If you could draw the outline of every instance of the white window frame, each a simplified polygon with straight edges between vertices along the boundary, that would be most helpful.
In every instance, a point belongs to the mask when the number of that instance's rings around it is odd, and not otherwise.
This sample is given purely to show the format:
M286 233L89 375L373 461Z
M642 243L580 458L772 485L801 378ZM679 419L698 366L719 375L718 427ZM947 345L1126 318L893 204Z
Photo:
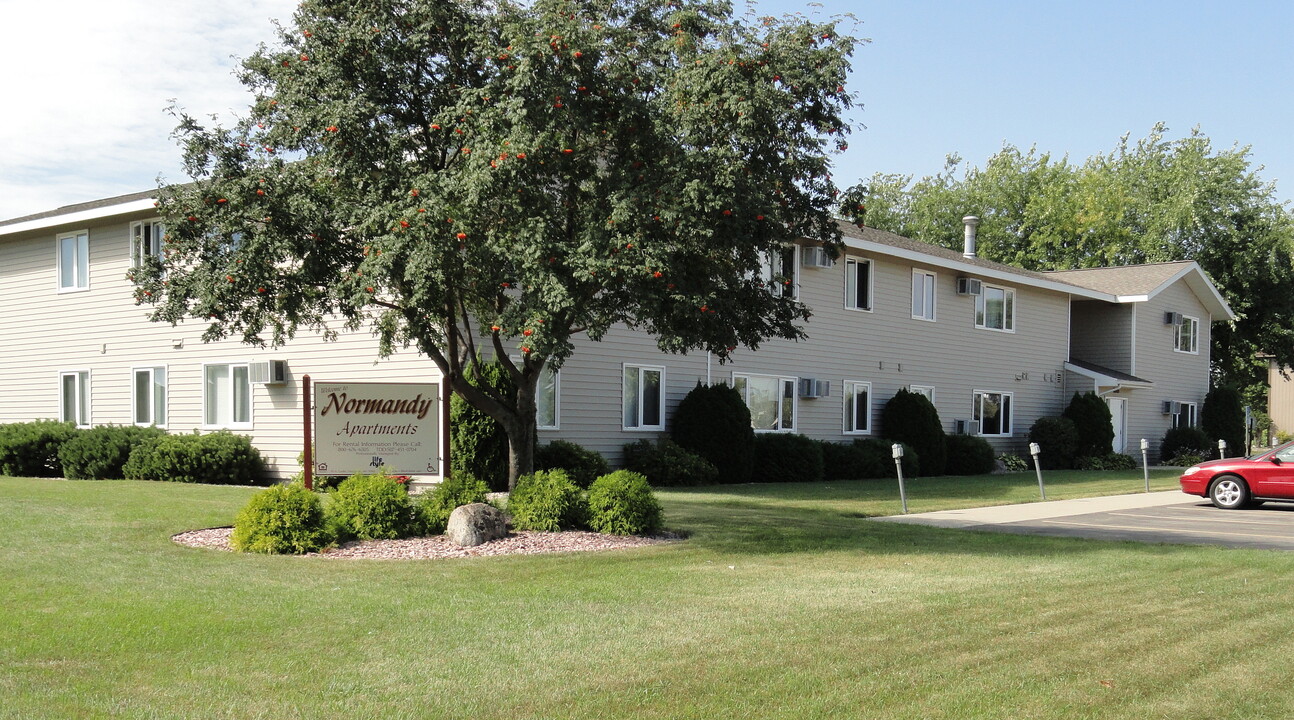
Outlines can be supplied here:
M661 431L665 429L666 404L666 366L631 363L623 363L621 379L622 399L621 410L622 430L631 432L654 431ZM659 422L655 424L644 424L643 411L645 406L643 390L642 371L655 371L659 373L659 395L658 399L659 415ZM624 405L624 386L626 375L631 368L639 370L636 425L630 425L624 422L625 418Z
M749 400L750 381L756 379L765 380L772 379L778 383L777 406L775 413L776 421L776 428L763 428L754 426L754 416L752 412L752 428L757 433L793 433L798 425L798 390L799 378L788 376L733 372L732 377L733 388L737 388L744 402L750 409ZM784 426L783 421L785 414L785 403L788 386L790 388L791 408L791 426ZM743 381L744 390L738 387L738 380Z
M145 257L152 257L161 262L163 239L165 235L165 225L161 220L133 221L130 226L130 252L132 267L138 268L144 265Z
M983 390L975 389L973 395L972 418L978 422L978 435L982 437L1011 437L1014 424L1014 393L990 390ZM986 395L997 395L1008 402L1003 403L1007 408L1006 426L1000 433L984 433L984 428L982 408L982 397Z
M1014 321L1016 313L1015 302L1016 293L1014 288L998 285L992 285L984 283L980 294L975 296L975 328L998 332L1015 333ZM998 290L1003 292L1004 297L1003 301L1002 322L1003 328L992 327L987 324L987 290Z
M131 418L134 425L143 427L154 426L166 429L169 416L169 374L168 367L164 364L158 364L132 367L130 376L131 394ZM149 375L148 383L149 391L148 404L150 415L149 422L141 422L138 415L139 403L137 378L139 374L145 372ZM163 395L161 399L160 406L162 421L157 423L158 407L158 401L155 395L155 390L159 384L156 379L158 371L162 372L161 389Z
M560 369L555 370L546 365L536 385L536 429L541 430L560 430L560 389L561 373ZM552 379L552 389L553 423L548 425L543 424L540 417L538 402L540 394L540 390L543 385L546 376Z
M911 384L908 387L909 392L925 395L932 405L935 403L935 386L927 386Z
M869 258L847 256L843 264L845 269L844 281L845 285L845 297L844 308L859 312L873 312L874 304L875 263ZM867 265L866 307L854 304L857 298L857 283L856 276L859 265ZM851 294L851 287L856 291Z
M89 259L88 230L79 230L56 235L56 285L59 293L65 293L84 292L90 290L89 275ZM74 240L74 257L65 260L63 249L64 240L68 239ZM71 263L72 285L64 285L63 280L65 263Z
M1199 350L1199 334L1200 320L1196 317L1182 315L1182 323L1176 326L1174 349L1177 352L1187 354L1198 354ZM1189 325L1193 328L1190 340L1191 340L1190 349L1182 349L1183 329Z
M937 322L937 273L926 270L914 268L912 272L912 290L910 298L913 319L931 322ZM918 279L920 277L922 293L922 306L920 314L917 307L917 297ZM927 298L929 302L929 308L925 307ZM927 283L929 288L926 292Z
M87 369L60 370L58 381L58 394L59 398L58 415L61 422L73 422L79 428L90 428L92 423L91 382L91 371ZM85 417L78 417L68 418L65 412L66 400L64 389L64 379L69 376L74 377L74 381L78 412L83 411Z
M778 261L774 262L773 255L766 252L760 254L761 261L757 279L767 287L782 286L775 294L793 299L798 299L800 279L800 255L799 248L795 245L789 245L778 251ZM790 284L786 285L785 280L779 281L775 280L778 276L790 279ZM786 266L787 261L792 265L788 273Z
M843 419L842 432L847 435L872 435L873 404L872 399L872 382L844 379L843 384ZM851 413L851 406L856 406L858 389L864 389L866 393L866 427L861 429L856 428L854 421L857 413Z
M1179 412L1172 415L1172 428L1185 427L1197 427L1199 420L1197 403L1186 401L1179 401ZM1183 419L1187 424L1183 425Z
M232 362L211 362L202 364L201 388L202 398L202 429L252 429L254 422L254 407L253 386L250 380L250 370L248 361L234 361ZM247 420L243 422L233 420L224 424L208 422L209 413L208 378L208 368L221 366L229 368L230 384L230 394L228 398L230 406L230 417L234 412L234 369L240 367L245 369L248 373L247 394Z

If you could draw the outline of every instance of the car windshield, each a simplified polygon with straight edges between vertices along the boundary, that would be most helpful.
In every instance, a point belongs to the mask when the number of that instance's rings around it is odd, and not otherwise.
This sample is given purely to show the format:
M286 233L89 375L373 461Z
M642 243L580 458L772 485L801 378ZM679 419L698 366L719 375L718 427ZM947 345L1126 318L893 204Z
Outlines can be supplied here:
M1276 448L1268 448L1248 457L1247 460L1257 460L1266 456L1273 456L1278 458L1284 462L1294 461L1294 440Z

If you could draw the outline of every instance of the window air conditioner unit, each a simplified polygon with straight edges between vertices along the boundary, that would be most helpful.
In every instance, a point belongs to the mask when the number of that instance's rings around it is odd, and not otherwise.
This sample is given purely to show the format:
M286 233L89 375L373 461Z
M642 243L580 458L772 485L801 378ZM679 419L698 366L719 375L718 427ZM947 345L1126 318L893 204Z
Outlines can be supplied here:
M1165 312L1165 325L1181 325L1183 322L1183 314L1176 312Z
M804 267L821 268L830 268L834 266L834 262L824 247L816 246L804 246L802 249L802 264Z
M959 419L954 421L954 433L960 435L979 435L979 422L974 420L963 420Z
M830 381L810 378L801 378L799 382L799 394L801 398L812 399L830 396Z
M977 279L962 277L957 277L957 294L962 295L978 296L982 294L982 282Z
M284 385L287 381L287 364L285 360L271 360L260 362L253 362L249 364L248 373L250 382L254 384L269 385Z
M1162 402L1162 413L1168 415L1178 414L1180 412L1181 408L1180 402L1176 401L1166 400Z

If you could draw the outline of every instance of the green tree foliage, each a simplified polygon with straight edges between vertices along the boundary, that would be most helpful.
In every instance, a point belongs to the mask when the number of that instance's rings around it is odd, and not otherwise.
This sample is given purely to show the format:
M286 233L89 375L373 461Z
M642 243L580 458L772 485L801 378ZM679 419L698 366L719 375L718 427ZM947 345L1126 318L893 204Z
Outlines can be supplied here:
M180 112L179 136L192 183L162 190L160 208L169 225L164 263L133 272L139 302L156 303L156 321L202 320L209 339L234 336L251 343L282 343L302 328L332 332L371 326L385 353L408 345L434 361L454 391L505 426L511 446L510 481L531 469L535 432L535 389L540 373L569 357L577 333L599 340L615 322L652 334L664 351L708 350L723 362L739 346L754 348L769 337L801 338L808 309L759 272L762 259L804 236L840 250L829 154L843 147L852 97L843 87L855 41L830 21L734 14L731 4L715 0L537 0L531 2L468 0L304 0L273 46L263 46L244 61L240 78L256 97L247 117L233 127L208 127ZM479 350L492 354L514 380L514 399L466 381Z
M1220 386L1212 388L1206 396L1200 412L1200 427L1213 442L1212 453L1217 456L1216 440L1224 440L1227 445L1227 454L1231 457L1248 454L1245 442L1245 417L1240 393L1234 387Z
M674 413L671 435L678 445L703 457L718 469L720 483L744 483L750 480L753 468L754 448L754 436L749 409L736 389L725 384L706 386L698 383L679 404Z
M1077 457L1103 457L1111 453L1114 436L1112 416L1107 403L1093 392L1074 394L1062 415L1073 423L1078 436L1078 443L1075 453Z
M465 474L484 479L492 490L501 491L508 488L509 446L507 434L502 424L486 413L471 404L463 395L455 393L451 398L451 435L450 462L452 474ZM506 398L515 398L515 387L508 372L500 364L480 362L469 365L465 371L465 380L471 384Z
M887 439L905 444L915 449L919 456L921 470L925 476L936 476L944 474L946 461L946 435L936 409L926 396L901 389L884 406L881 417L881 434Z
M1007 145L981 168L968 165L954 154L940 173L914 181L910 175L878 175L846 194L853 202L867 204L866 224L953 249L961 248L963 215L979 215L978 252L983 257L1036 270L1053 270L1193 259L1208 273L1239 318L1232 324L1214 324L1211 357L1215 373L1224 382L1249 389L1265 382L1265 365L1254 363L1255 351L1272 352L1282 364L1294 364L1294 286L1292 282L1291 243L1294 239L1294 217L1252 164L1248 146L1217 150L1197 128L1184 138L1168 139L1168 128L1158 123L1145 138L1131 143L1125 135L1113 150L1077 164L1035 150Z

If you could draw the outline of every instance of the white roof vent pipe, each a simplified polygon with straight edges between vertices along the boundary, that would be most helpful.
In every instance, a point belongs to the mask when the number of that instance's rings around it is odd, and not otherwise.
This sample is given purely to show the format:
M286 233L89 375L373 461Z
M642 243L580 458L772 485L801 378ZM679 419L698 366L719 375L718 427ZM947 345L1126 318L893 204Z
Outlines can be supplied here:
M975 216L965 216L962 221L965 225L964 238L964 249L963 256L968 259L972 259L977 257L976 248L976 229L979 222L979 218Z

